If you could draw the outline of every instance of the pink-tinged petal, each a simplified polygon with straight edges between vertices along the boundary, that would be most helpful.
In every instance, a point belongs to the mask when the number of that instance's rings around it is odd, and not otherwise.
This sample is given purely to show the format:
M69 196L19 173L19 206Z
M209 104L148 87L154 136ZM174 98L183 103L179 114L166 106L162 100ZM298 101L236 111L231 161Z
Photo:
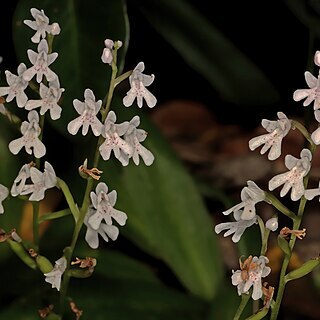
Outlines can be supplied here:
M28 49L27 52L28 57L30 61L33 65L36 64L37 59L38 55L37 53L30 49ZM29 81L28 79L27 81Z
M36 139L35 139L33 147L34 156L37 158L39 158L43 157L46 153L46 149L45 145L40 141L42 140Z
M74 99L73 101L73 105L78 114L80 114L80 115L84 113L85 109L85 104L77 99Z
M95 118L93 123L91 124L91 128L94 135L96 136L100 136L102 131L103 127L102 123L96 118Z
M314 197L319 196L320 196L320 189L318 188L313 189L305 190L305 191L304 195L307 200L312 200Z
M313 92L310 93L310 94L305 101L304 100L303 106L307 106L313 102L311 101L315 101L315 96Z
M291 199L292 201L296 201L300 199L304 195L305 191L304 185L303 183L303 179L302 179L293 184L291 194Z
M23 108L26 104L28 100L28 98L26 94L22 91L20 92L16 95L16 101L19 108Z
M258 279L257 280L253 285L253 289L252 296L253 300L259 300L262 296L263 295L262 288L261 279L262 278Z
M137 104L139 108L142 108L143 104L143 96L141 95L137 95Z
M98 229L100 225L102 220L105 218L100 211L96 211L88 220L88 224L95 230L97 230ZM111 221L111 218L110 219Z
M86 232L85 239L89 246L93 249L97 249L99 245L98 233L97 231L92 229L89 227L88 227Z
M150 75L147 75L141 74L142 82L144 86L148 86L152 84L155 78L155 76L153 74L149 76Z
M91 202L95 209L97 209L98 204L97 195L92 191L90 194Z
M314 63L318 66L320 66L320 51L316 51L315 55L314 56Z
M136 97L135 90L131 89L127 92L127 93L125 97L123 99L123 105L126 107L128 107L132 105Z
M312 92L312 89L311 89L299 89L295 91L293 95L293 100L295 101L299 101L309 96L311 90Z
M41 106L42 104L42 100L30 100L26 103L25 108L27 110L32 110Z
M285 166L290 170L296 166L299 160L299 159L291 155L286 155L285 160Z
M108 186L105 184L107 183L101 182L100 181L96 187L96 193L97 195L101 193L109 194L108 193Z
M103 160L109 160L110 158L111 153L112 149L112 148L106 141L99 147L99 151Z
M55 52L50 54L47 56L47 64L48 66L54 62L57 58L58 57L58 53ZM48 80L51 81L53 80Z
M41 32L37 31L31 39L32 42L35 43L39 43L41 38ZM35 28L34 30L36 30Z
M306 71L304 75L305 75L305 79L309 87L309 88L313 88L317 86L317 78L313 76L310 72Z
M20 63L17 70L19 76L22 76L23 74L26 70L27 69L25 64L24 63Z
M288 172L277 175L270 180L269 183L269 190L272 191L278 187L286 182L288 178Z
M95 96L92 90L87 88L86 90L85 88L84 96L85 100L91 100L95 101Z
M116 220L119 225L124 226L126 222L127 218L127 215L123 212L116 209L112 208L111 212L111 216Z
M291 182L290 181L286 181L284 184L280 193L280 197L284 197L289 191L292 186Z
M68 132L73 135L76 135L79 129L82 125L83 124L81 116L75 119L70 122L69 123L67 127Z
M24 141L23 137L16 139L10 142L9 144L9 148L10 152L14 154L14 155L18 154L24 145Z
M156 105L157 101L156 97L148 90L145 87L143 96L148 106L148 107L152 108Z
M311 138L313 142L317 145L319 145L320 143L320 127L318 128L312 133Z
M117 198L117 194L116 190L111 191L108 195L109 201L112 207L115 205Z
M56 73L55 73L49 68L47 68L47 70L45 74L46 77L48 81L54 81L57 77ZM39 72L37 75L37 80L38 78ZM41 74L41 78L42 80L42 76ZM37 81L39 82L38 79Z
M42 51L44 51L47 55L48 51L48 45L46 40L44 39L42 39L39 44L37 48L39 53Z
M0 96L2 96L7 95L10 91L10 87L0 87ZM7 100L7 102L11 102L9 101Z
M105 46L110 49L112 49L114 45L114 41L113 41L110 39L106 39L104 42Z
M60 118L61 116L62 108L57 104L56 103L55 107L50 109L50 115L52 119L52 120L56 120ZM45 113L41 113L41 112L40 110L40 114L43 114Z
M26 81L30 81L34 76L36 73L35 69L36 68L32 67L28 69L24 72L23 77L23 79Z
M119 230L116 226L103 224L102 223L101 228L105 233L106 233L108 237L114 241L116 240L119 234ZM106 239L103 236L104 240ZM102 235L100 232L98 233Z
M155 158L154 157L154 156L149 150L144 147L145 146L140 145L140 148L139 153L143 160L146 165L149 166L153 163Z
M276 141L278 142L275 142L273 146L272 146L268 155L268 159L272 161L280 157L281 153L281 145L282 145L281 141Z

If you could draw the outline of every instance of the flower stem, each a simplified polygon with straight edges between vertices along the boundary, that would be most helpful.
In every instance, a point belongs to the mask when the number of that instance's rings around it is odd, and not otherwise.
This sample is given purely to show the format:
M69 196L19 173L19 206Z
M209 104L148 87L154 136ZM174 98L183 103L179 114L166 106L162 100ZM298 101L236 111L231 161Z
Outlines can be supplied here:
M245 308L249 300L250 296L250 294L242 294L241 297L241 301L239 306L237 310L235 316L234 314L233 320L239 320L241 315Z
M265 192L266 200L279 211L290 218L294 221L295 221L297 217L295 213L290 210L277 199L273 194L269 192Z
M91 176L87 180L87 184L79 214L73 233L72 240L70 246L65 248L64 254L67 260L67 267L64 273L61 286L60 297L60 312L61 316L63 315L67 292L70 279L69 270L72 257L79 235L84 222L84 219L89 207L90 203L90 193L93 188L95 180ZM112 99L115 86L115 81L118 69L117 66L117 48L115 48L114 51L115 52L111 67L112 67L112 73L109 86L109 89L101 109L102 119L102 123L105 120L110 109ZM104 139L101 135L98 140L94 156L93 167L98 167L100 156L99 148L102 143Z
M285 288L286 283L285 281L285 277L288 265L290 261L291 255L291 253L294 247L296 239L296 235L292 234L289 243L290 250L290 254L285 255L281 269L279 283L278 288L277 297L272 309L270 320L276 320L278 316L279 311ZM302 197L300 201L299 206L298 213L295 220L294 219L293 228L295 230L299 230L306 203L307 200L303 197ZM306 186L308 181L308 176L306 176L304 181L304 185Z
M39 243L39 221L38 223L39 215L39 207L40 203L38 201L36 202L32 202L33 210L33 242L36 247L35 250L38 251Z

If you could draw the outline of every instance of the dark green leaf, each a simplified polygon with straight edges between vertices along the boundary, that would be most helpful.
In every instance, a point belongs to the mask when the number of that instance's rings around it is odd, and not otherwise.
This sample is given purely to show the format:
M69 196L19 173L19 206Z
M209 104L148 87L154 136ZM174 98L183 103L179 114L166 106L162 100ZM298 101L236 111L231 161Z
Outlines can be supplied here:
M156 159L152 166L146 167L142 162L138 167L132 163L127 167L123 168L120 163L111 161L106 163L101 163L101 168L105 174L107 184L118 190L118 198L117 207L125 211L128 215L128 226L121 229L131 240L152 255L163 260L169 265L180 280L191 292L208 299L212 299L217 292L222 273L222 269L213 229L214 223L210 219L194 183L181 164L168 147L166 142L146 118L142 116L142 126L149 134L145 144L154 154ZM119 109L116 113L129 120L136 110L130 109Z
M211 23L186 1L156 0L137 0L143 12L150 23L180 54L183 59L192 67L207 79L225 100L238 104L251 105L262 105L274 103L279 100L279 95L275 88L258 67L252 62L238 49Z

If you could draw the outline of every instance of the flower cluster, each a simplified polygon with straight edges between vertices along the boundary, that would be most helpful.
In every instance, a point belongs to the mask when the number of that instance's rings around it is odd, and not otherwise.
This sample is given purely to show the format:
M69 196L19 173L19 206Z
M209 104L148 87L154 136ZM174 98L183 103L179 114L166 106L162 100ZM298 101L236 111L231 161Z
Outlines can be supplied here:
M282 112L277 112L278 120L275 121L263 119L262 126L268 133L252 138L249 142L249 147L252 151L262 146L260 153L264 154L268 151L268 160L277 160L281 155L281 150L282 142L291 129L298 129L309 141L311 145L310 150L305 148L300 153L300 159L290 155L286 155L284 159L285 166L289 171L278 174L271 178L268 184L269 191L272 191L281 186L280 197L285 197L290 191L290 197L292 201L297 201L304 198L310 200L320 195L320 181L318 188L310 189L306 189L306 177L310 171L312 158L312 150L314 150L314 145L320 144L320 127L310 135L304 127L296 121L290 119ZM259 222L263 242L262 247L266 248L266 244L270 231L276 231L278 228L278 221L277 212L274 213L272 217L263 224L262 220L256 212L255 204L264 201L274 206L275 208L295 221L296 215L284 206L279 200L269 193L262 190L252 181L248 181L248 186L243 188L241 192L241 203L238 204L223 212L224 216L233 213L235 222L224 222L215 226L215 232L219 234L220 232L225 231L224 236L232 235L232 242L238 242L246 229ZM240 269L232 273L232 284L237 286L239 295L249 293L249 289L253 286L252 297L255 300L260 299L268 291L262 286L261 278L265 277L270 273L271 269L265 266L269 259L265 256L263 251L260 257L250 257L243 262L240 261ZM310 72L305 72L305 78L309 88L296 90L292 96L295 101L306 99L302 105L307 106L313 102L314 115L316 120L320 123L320 72L317 78L313 76ZM278 235L283 238L294 236L302 239L305 234L305 229L299 230L292 230L287 227L283 227ZM320 51L317 51L314 58L315 65L320 66ZM286 233L286 237L284 237L284 229Z
M114 208L117 198L117 194L115 190L109 192L107 185L103 182L98 183L94 191L91 179L100 179L101 170L95 168L87 169L88 160L79 169L80 175L89 180L86 195L90 197L91 201L83 201L84 205L80 210L74 201L72 194L65 182L56 176L53 166L47 161L42 162L41 158L45 156L47 151L46 147L42 140L45 117L48 113L52 120L58 120L63 112L60 103L64 89L60 87L60 82L57 74L50 68L58 57L58 53L52 51L52 38L60 33L60 27L58 23L49 24L49 19L42 10L31 8L31 14L34 20L24 20L25 24L35 31L30 41L37 44L37 50L27 50L27 55L31 64L28 68L24 63L19 64L16 75L7 70L5 73L8 86L0 87L0 114L9 118L10 113L3 104L15 100L18 107L27 110L27 120L23 121L19 120L21 136L11 141L8 146L11 153L16 155L23 149L32 156L34 161L24 164L13 182L10 192L7 187L0 184L0 214L4 213L3 201L9 196L26 198L30 201L40 201L44 199L46 190L56 187L60 188L71 210L65 210L73 214L76 223L72 241L77 241L83 223L87 228L85 238L90 248L99 248L99 234L105 241L116 240L119 234L119 230L114 221L121 226L125 225L127 217L125 213ZM88 88L84 91L84 102L74 98L73 104L78 116L67 124L67 129L70 134L76 135L80 129L84 137L90 130L97 139L97 153L104 160L109 160L112 152L117 160L124 166L128 165L131 158L135 165L140 165L140 158L149 167L154 161L154 156L143 144L147 136L147 132L139 127L140 123L140 117L136 115L131 120L116 124L117 118L115 112L110 110L111 100L115 88L117 84L129 77L130 88L122 101L125 107L131 106L136 99L139 108L143 107L143 100L151 108L156 105L157 99L146 87L150 86L155 79L155 75L147 75L143 73L145 67L143 62L139 62L135 69L117 77L117 50L122 47L122 42L105 39L105 47L101 56L102 62L111 66L113 71L109 90L103 102L95 97L94 92ZM46 281L59 291L65 277L70 277L69 268L72 264L70 259L73 253L64 255L56 261L53 268L50 260L44 259L47 268L41 268L34 249L30 249L28 254L38 262L28 260L26 263L35 263L44 274ZM28 86L38 93L38 99L28 99ZM37 224L38 209L34 209L34 228ZM34 234L36 248L38 246L37 239L37 230ZM97 168L99 159L95 159L95 165ZM11 233L5 239L13 239ZM21 247L22 252L27 248ZM89 271L93 272L94 265ZM53 218L57 218L53 212Z

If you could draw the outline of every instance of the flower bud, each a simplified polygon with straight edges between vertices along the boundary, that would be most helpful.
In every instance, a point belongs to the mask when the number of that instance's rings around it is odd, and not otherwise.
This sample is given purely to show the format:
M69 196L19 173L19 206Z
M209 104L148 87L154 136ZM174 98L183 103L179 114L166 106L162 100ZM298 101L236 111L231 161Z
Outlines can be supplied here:
M24 263L30 267L30 268L35 269L37 268L36 262L30 256L22 245L21 243L8 239L7 242L10 246L11 248Z
M70 277L81 278L87 278L91 276L93 272L93 268L88 268L84 269L73 269L69 270L69 275Z
M35 257L36 263L37 265L40 270L43 274L48 273L52 271L53 267L52 263L45 257L40 255L37 255L36 259Z
M276 231L278 228L278 219L276 218L271 218L265 223L265 227L270 230L272 231Z

